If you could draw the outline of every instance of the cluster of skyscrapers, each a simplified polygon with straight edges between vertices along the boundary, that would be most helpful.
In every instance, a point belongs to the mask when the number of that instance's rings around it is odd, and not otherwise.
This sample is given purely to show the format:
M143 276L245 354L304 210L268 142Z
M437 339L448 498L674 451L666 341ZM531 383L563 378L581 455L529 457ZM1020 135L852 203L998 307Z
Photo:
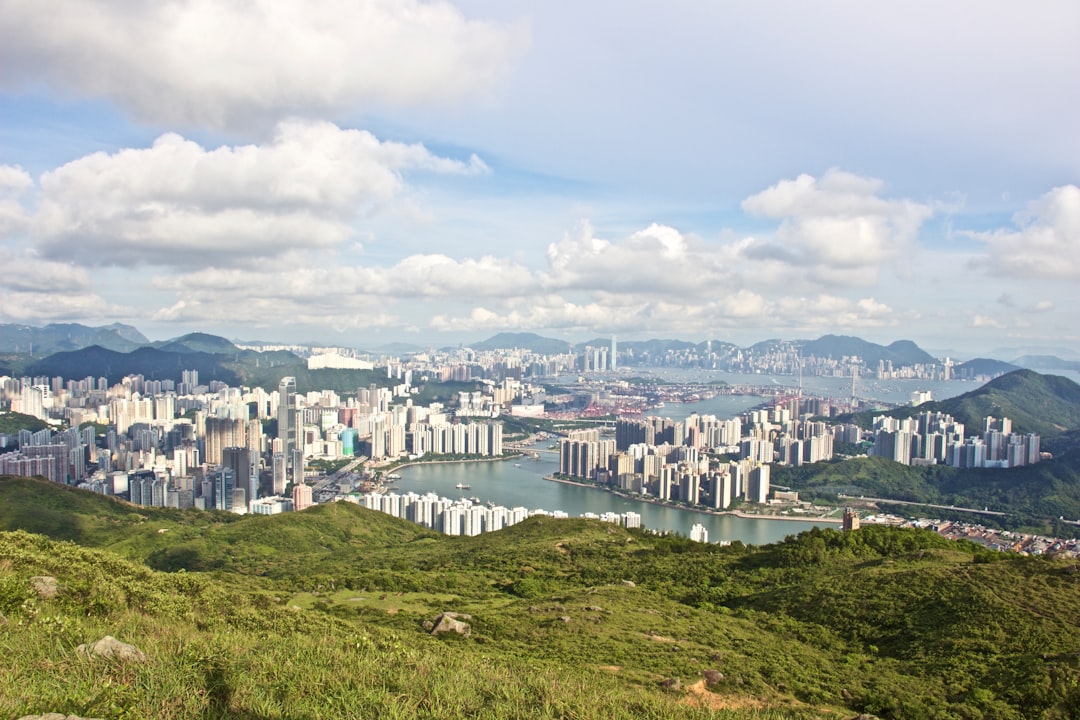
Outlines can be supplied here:
M792 398L779 401L769 409L755 410L733 419L693 414L681 422L659 417L616 420L614 438L602 438L598 430L576 430L560 442L560 473L568 477L586 479L630 493L650 496L662 500L726 510L737 500L754 503L766 503L770 491L770 464L800 465L833 458L834 434L847 438L845 427L835 428L809 418L813 415L805 400Z
M965 468L1006 468L1035 464L1041 459L1040 436L1034 433L1022 434L1012 432L1011 421L1007 418L986 417L982 434L965 437L965 427L950 415L938 412L926 412L914 417L901 419L884 416L874 417L872 454L906 465L923 465L942 464Z
M63 431L45 430L0 437L0 473L39 476L64 484L81 484L97 492L125 496L137 504L218 509L237 512L270 512L279 506L303 507L304 498L282 497L288 488L304 486L306 463L313 458L332 460L356 456L378 459L429 455L498 456L503 453L502 424L480 421L482 403L467 394L469 416L464 423L442 405L412 406L408 380L392 388L364 387L347 400L328 390L298 394L295 377L283 377L274 393L257 388L239 388L215 381L202 386L196 370L183 370L180 384L170 380L154 381L135 374L110 387L104 377L65 381L61 378L0 378L0 392L13 411L56 422L60 416L75 428ZM276 500L259 503L260 481ZM515 389L510 381L498 391L512 400ZM104 439L90 423L107 426ZM488 404L488 419L499 410Z

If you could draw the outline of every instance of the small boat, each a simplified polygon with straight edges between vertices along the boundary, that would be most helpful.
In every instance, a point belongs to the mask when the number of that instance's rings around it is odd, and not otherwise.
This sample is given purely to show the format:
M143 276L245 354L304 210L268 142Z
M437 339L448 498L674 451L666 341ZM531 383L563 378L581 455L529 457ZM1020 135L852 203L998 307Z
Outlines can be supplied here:
M471 487L469 484L459 483L455 485L455 488L460 490L471 489Z

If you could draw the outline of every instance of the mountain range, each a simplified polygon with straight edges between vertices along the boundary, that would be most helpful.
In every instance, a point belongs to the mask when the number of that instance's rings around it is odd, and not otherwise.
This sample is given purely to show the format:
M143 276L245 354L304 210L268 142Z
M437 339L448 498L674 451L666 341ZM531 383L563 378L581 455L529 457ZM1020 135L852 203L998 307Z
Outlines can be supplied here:
M133 372L151 378L179 380L180 369L198 369L204 382L215 379L231 383L239 380L251 384L275 384L283 372L266 373L266 368L286 368L294 375L306 374L305 362L290 352L242 350L230 340L206 333L192 333L165 341L151 342L134 327L119 324L97 327L74 324L54 324L41 327L0 324L0 374L11 374L77 377L107 377L111 383ZM814 340L765 340L745 348L719 339L700 343L668 339L620 342L618 346L624 365L649 364L673 352L704 357L710 350L720 361L740 355L746 359L777 351L797 352L800 356L837 359L857 356L870 368L889 362L895 367L939 362L910 340L899 340L885 346L849 336L826 335ZM600 338L576 344L531 333L500 333L469 346L477 350L520 348L543 354L581 352L585 347L608 348L612 339ZM1063 360L1053 355L1018 357L1011 363L993 359L975 359L954 366L958 377L993 376L1021 367L1044 369L1080 370L1080 362ZM356 381L378 381L373 375L347 374L346 384ZM416 347L404 345L393 348L406 355L416 351ZM326 378L337 375L323 371Z

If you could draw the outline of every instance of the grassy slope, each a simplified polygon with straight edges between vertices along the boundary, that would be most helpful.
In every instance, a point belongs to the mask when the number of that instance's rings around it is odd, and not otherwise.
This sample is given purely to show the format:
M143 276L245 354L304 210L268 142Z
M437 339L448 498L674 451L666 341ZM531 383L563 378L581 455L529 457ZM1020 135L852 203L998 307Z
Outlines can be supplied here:
M725 674L709 700L772 710L778 716L818 717L828 712L869 711L885 717L1066 717L1079 706L1080 578L1067 563L994 555L923 532L870 528L851 535L819 530L765 549L707 547L681 538L660 538L592 521L537 519L475 539L436 536L403 522L341 504L284 516L220 522L194 510L179 520L140 509L147 519L127 526L139 540L126 542L101 519L110 517L105 498L91 497L79 512L97 508L98 525L83 529L82 538L152 561L175 542L216 567L214 573L155 573L103 555L16 536L45 548L26 566L0 548L0 582L48 571L77 589L57 613L79 628L68 644L117 626L165 654L158 672L206 703L216 702L201 685L214 674L189 658L214 657L230 689L227 707L249 717L313 716L314 701L303 695L316 682L328 683L343 715L366 716L360 708L397 707L400 717L455 716L669 717L692 712L684 703L697 695L658 693L657 681L670 676L693 682L707 668ZM39 687L51 662L83 672L62 641L39 648L33 640L52 627L37 620L0 629L8 648L35 647L13 655L26 688ZM419 626L443 609L471 613L474 635L467 641L435 642ZM80 553L110 568L97 576L137 575L158 590L115 591L65 556ZM89 673L76 690L51 689L69 712L100 690ZM10 493L11 480L0 483L0 506L33 511L32 498ZM208 603L221 592L232 598L228 608L182 610L195 600ZM458 691L441 667L466 673ZM291 676L303 665L319 680ZM298 647L304 662L289 657L289 647ZM185 583L203 588L191 599ZM55 493L48 485L36 488L45 497ZM306 691L281 690L295 681ZM20 687L0 688L0 698ZM175 716L192 716L191 706Z

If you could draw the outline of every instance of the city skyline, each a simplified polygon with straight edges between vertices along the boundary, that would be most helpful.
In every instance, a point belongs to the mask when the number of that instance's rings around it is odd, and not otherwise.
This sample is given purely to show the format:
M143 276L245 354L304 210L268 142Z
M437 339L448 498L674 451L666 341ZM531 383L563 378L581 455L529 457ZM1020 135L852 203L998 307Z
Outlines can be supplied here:
M593 337L723 339L745 345L770 337L807 338L833 333L973 352L1003 347L1080 349L1072 312L1080 272L1080 141L1072 130L1080 105L1075 75L1080 53L1072 39L1080 9L1066 2L1025 7L1004 3L791 4L781 13L747 4L686 3L660 11L640 4L609 11L557 3L283 1L238 7L190 0L131 13L124 3L68 1L47 6L0 1L0 108L0 323L128 322L157 340L199 330L234 338L374 346L396 341L440 345L522 330L579 342Z

